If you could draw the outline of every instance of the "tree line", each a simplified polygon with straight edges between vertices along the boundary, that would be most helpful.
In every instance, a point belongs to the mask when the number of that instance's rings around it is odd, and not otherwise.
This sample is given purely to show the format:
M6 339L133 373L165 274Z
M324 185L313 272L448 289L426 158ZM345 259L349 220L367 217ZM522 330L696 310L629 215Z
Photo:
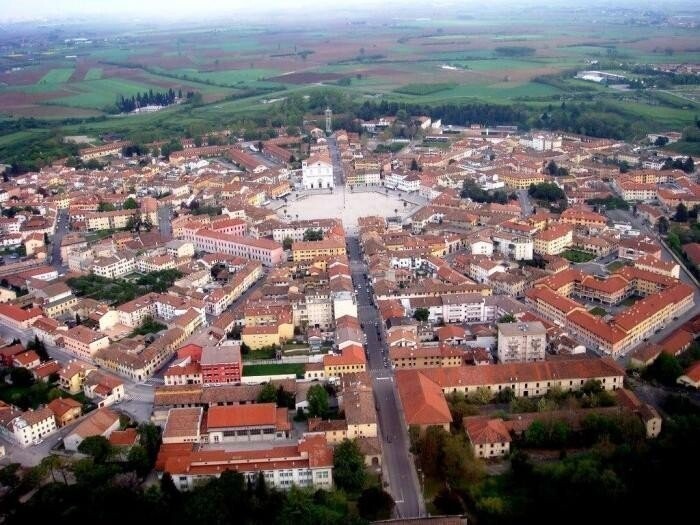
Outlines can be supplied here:
M177 95L171 87L167 92L155 92L151 89L147 92L142 93L138 92L130 97L121 95L116 102L116 108L123 113L128 113L142 107L152 105L165 107L174 104L177 99L182 99L182 90L179 90ZM187 93L188 100L195 94L191 91Z

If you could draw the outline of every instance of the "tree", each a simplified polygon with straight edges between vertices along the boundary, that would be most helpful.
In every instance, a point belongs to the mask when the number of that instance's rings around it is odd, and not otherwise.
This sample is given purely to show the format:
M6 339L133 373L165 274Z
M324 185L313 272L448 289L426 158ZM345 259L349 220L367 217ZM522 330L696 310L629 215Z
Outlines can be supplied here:
M390 494L378 487L370 487L362 492L357 504L359 513L361 517L369 521L385 520L390 518L395 504L393 499Z
M76 311L75 317L75 321L76 325L82 325L82 320L79 313L77 312Z
M513 323L517 322L517 320L513 314L509 313L504 315L499 318L498 323Z
M645 369L644 376L650 379L654 379L660 383L669 386L675 386L677 378L683 373L683 371L676 357L665 352L661 352L654 362Z
M688 210L685 204L681 203L679 203L676 208L675 216L675 220L678 222L687 222L688 218Z
M124 201L123 206L122 204L123 209L138 209L138 203L133 197L129 197Z
M107 212L114 211L116 210L115 206L111 203L107 202L100 202L98 206L98 212Z
M411 162L410 169L412 171L419 171L420 169L420 168L416 159L414 157Z
M34 339L27 344L27 350L34 350L42 361L46 361L50 359L50 357L43 341L39 339L36 334Z
M267 381L259 393L257 397L257 403L271 403L277 401L277 390L273 384Z
M161 428L151 423L141 423L138 428L139 440L140 445L147 451L151 464L154 464L161 442Z
M444 479L453 486L458 487L466 487L480 480L483 475L483 469L481 465L475 457L470 446L463 435L457 435L447 434L444 439L444 443L442 449L442 461L441 470L444 475Z
M84 454L91 456L96 464L102 464L113 455L113 448L109 441L103 436L97 435L95 436L90 436L84 439L78 446L78 451Z
M495 397L496 403L508 403L512 402L515 398L515 394L510 387L506 387L498 392Z
M340 488L350 493L356 493L360 491L364 485L366 473L363 456L356 442L351 440L345 439L335 448L334 455L334 465L333 476L335 484Z
M428 321L430 315L430 311L426 308L420 307L415 310L413 314L413 318L419 321L424 323Z
M42 458L40 465L46 471L51 474L53 482L57 482L56 473L60 473L64 484L68 485L67 484L65 469L66 465L64 459L60 456L54 454L50 454Z
M667 233L668 233L669 227L669 222L667 218L662 216L658 221L657 226L658 232L663 235Z
M314 385L307 391L307 400L309 404L309 415L312 417L319 417L323 418L327 415L329 408L329 398L328 393L322 385Z
M308 229L304 232L303 241L319 241L323 240L323 232L321 229L315 230L317 229Z
M140 477L144 477L151 471L151 464L148 453L144 447L139 445L132 446L127 455L127 460L130 469L135 471Z
M666 145L669 141L668 137L664 136L658 136L654 142L654 145L657 146L662 147Z
M22 388L27 388L34 384L34 378L31 372L27 369L23 367L13 367L10 372L10 378L13 385Z
M283 249L286 250L290 250L292 246L293 242L293 241L290 237L286 237L283 241Z

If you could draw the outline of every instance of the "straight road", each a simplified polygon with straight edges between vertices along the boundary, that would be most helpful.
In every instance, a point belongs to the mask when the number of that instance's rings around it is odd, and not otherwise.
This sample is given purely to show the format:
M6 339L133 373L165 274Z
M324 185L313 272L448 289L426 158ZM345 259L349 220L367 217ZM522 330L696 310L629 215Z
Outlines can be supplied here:
M383 455L383 468L389 485L388 489L396 503L395 509L397 516L404 518L425 516L424 504L417 476L409 449L409 439L391 368L388 361L388 351L382 339L379 315L372 302L372 298L368 289L369 283L365 277L368 267L362 262L358 238L349 236L348 241L349 254L353 283L357 290L358 315L366 336L368 361L378 413Z
M521 207L521 214L524 219L532 215L533 207L528 194L528 190L519 190L517 193L519 202Z
M68 209L59 209L57 215L55 231L52 239L51 252L51 263L55 270L61 273L67 268L62 261L61 250L61 243L64 236L69 230L69 226Z

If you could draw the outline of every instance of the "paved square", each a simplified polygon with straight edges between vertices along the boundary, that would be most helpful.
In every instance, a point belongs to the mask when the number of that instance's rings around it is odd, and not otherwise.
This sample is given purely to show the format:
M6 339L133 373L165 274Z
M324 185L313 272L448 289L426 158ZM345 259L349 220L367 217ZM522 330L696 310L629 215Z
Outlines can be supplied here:
M400 216L404 218L420 207L410 202L404 207L404 201L395 195L387 195L377 192L350 192L341 187L336 187L333 193L311 194L289 202L277 209L279 216L285 218L284 211L286 209L288 220L302 219L333 218L341 218L347 234L354 234L357 230L357 217L372 216L381 216L385 217L394 216L397 209Z

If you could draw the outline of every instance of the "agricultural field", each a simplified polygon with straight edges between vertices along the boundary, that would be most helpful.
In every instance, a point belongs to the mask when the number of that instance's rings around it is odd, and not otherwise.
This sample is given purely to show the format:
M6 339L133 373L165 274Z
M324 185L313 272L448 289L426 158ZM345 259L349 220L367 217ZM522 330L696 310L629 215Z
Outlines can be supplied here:
M700 98L695 84L660 90L621 91L573 78L577 70L597 68L625 73L625 64L641 63L700 62L697 32L686 27L640 26L629 23L623 14L607 14L601 19L595 9L572 16L567 9L519 8L505 17L494 11L477 16L467 11L429 18L385 18L391 22L368 17L349 24L347 19L310 21L301 28L293 22L271 25L230 22L219 27L205 26L144 28L138 31L117 26L77 49L68 45L46 42L34 49L19 44L0 57L0 118L33 117L55 121L91 118L81 127L91 132L115 131L128 133L141 127L168 129L191 125L220 125L240 116L272 110L268 100L283 100L293 94L306 95L321 87L349 95L359 103L365 100L431 105L481 102L500 105L521 104L537 111L564 102L600 103L633 122L635 136L653 128L681 129L693 123ZM147 91L165 91L169 89L200 93L202 103L195 107L174 107L155 115L139 115L99 121L94 118L112 114L116 99Z

